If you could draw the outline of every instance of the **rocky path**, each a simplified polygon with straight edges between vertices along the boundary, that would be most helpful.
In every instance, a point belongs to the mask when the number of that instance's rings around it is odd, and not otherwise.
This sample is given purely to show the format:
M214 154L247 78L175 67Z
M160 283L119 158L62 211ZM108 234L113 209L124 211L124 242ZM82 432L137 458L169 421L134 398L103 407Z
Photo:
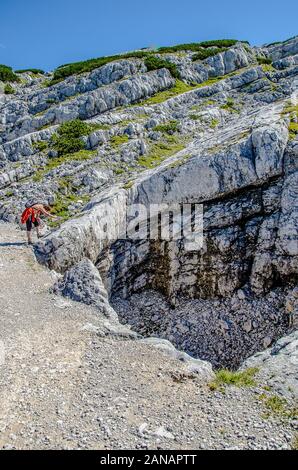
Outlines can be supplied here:
M228 388L225 394L210 391L197 375L189 372L187 365L169 357L154 347L125 338L101 334L106 321L92 308L54 296L48 292L54 280L54 275L37 264L31 250L24 243L24 233L7 224L0 224L0 449L131 449L140 448L157 449L219 449L223 448L254 449L289 449L295 433L291 423L272 415L265 419L263 406L259 398L263 388L247 389Z

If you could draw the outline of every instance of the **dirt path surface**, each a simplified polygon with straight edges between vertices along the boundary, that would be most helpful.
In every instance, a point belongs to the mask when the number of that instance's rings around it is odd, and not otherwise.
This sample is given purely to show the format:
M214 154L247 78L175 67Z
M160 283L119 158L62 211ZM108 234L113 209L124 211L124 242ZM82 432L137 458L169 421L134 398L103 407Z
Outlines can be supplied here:
M290 448L294 433L290 423L275 416L264 417L264 409L258 397L262 391L261 387L250 389L228 388L225 394L213 392L195 375L187 373L185 364L169 357L156 348L136 341L98 334L106 321L92 308L54 296L48 292L54 281L54 275L37 264L31 248L23 244L24 234L11 225L0 223L0 433L0 449L136 449L185 449L260 448L268 449Z

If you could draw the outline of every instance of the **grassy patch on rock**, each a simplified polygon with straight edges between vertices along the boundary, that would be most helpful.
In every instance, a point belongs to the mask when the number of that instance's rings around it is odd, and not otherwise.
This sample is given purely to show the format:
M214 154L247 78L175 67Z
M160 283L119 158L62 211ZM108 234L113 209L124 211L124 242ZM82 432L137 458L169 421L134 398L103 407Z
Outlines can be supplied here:
M55 203L51 207L51 213L59 218L59 220L51 220L49 225L53 227L57 227L67 220L73 215L70 211L69 208L71 204L75 204L80 201L84 204L88 203L89 197L86 195L79 195L71 193L64 195L57 193Z
M144 105L149 105L161 103L180 94L190 91L196 88L199 85L190 85L180 80L176 80L176 81L175 85L171 88L164 91L159 92L153 96L147 99L140 104Z
M135 181L130 180L132 181L129 181L123 185L123 189L127 189L126 190L131 188L133 186L134 182Z
M290 406L288 402L283 398L277 395L273 395L261 394L259 397L266 409L265 417L272 415L278 416L282 418L293 419L298 419L298 408Z
M168 137L164 142L158 142L151 145L149 153L138 158L138 163L139 165L148 169L153 168L159 165L163 161L167 158L177 153L185 148L185 144L180 141L172 136L172 138Z
M67 162L76 161L82 161L91 159L92 157L96 155L96 151L82 150L77 152L53 158L49 158L45 166L39 169L35 174L33 178L34 182L40 181L47 173L56 168Z
M214 129L215 128L218 126L219 122L218 120L214 118L214 119L211 120L210 127Z
M200 115L192 113L192 114L189 115L189 118L194 121L200 120L202 119Z
M263 71L266 73L267 72L274 72L276 71L274 67L273 68L272 64L265 63L264 65L264 62L261 66Z
M282 112L282 115L289 115L290 118L290 122L288 127L289 131L289 136L291 140L295 139L297 137L298 133L298 105L293 105L289 102L284 108Z
M159 132L170 134L172 134L178 130L178 124L179 124L177 120L171 120L163 124L160 124L154 127L153 130Z
M233 99L232 98L228 98L225 104L221 105L220 108L227 111L234 113L237 113L238 111L235 105L235 103Z
M214 391L217 390L224 390L224 386L230 386L232 385L238 387L252 387L256 385L255 376L259 370L256 368L249 368L243 371L236 371L236 372L225 369L217 370L215 379L209 385L210 390Z
M121 145L128 142L129 138L127 135L116 135L112 137L111 136L110 143L112 148L117 148Z

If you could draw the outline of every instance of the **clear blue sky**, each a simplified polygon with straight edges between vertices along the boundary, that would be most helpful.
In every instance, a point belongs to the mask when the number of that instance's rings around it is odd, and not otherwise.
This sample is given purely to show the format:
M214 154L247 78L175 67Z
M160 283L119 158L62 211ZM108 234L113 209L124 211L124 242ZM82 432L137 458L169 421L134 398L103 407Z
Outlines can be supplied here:
M292 0L248 0L244 2L239 0L72 0L0 0L0 62L15 68L35 67L51 70L61 64L126 51L151 45L159 46L221 38L232 38L248 40L254 45L260 45L267 42L282 40L297 34L298 1Z

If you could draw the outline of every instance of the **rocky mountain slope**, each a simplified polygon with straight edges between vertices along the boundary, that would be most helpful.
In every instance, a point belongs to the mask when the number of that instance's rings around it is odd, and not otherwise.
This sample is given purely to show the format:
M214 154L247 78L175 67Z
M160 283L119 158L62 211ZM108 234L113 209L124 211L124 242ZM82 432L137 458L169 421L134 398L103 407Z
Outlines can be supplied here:
M61 276L54 286L54 292L94 306L106 320L131 325L136 334L170 340L166 347L190 361L188 354L200 361L202 379L206 367L237 369L247 360L260 368L260 377L271 377L270 387L288 400L297 399L298 249L297 235L298 73L298 36L287 41L262 47L251 47L247 42L224 40L139 51L62 66L46 76L37 71L11 72L0 98L0 217L4 222L17 223L26 201L44 200L61 219L50 226L48 234L36 243L34 249L37 260ZM123 231L127 216L127 207L141 203L149 212L152 205L189 206L191 215L195 205L202 204L204 229L203 246L191 250L185 237L175 240L126 237ZM272 380L272 374L282 376L281 380ZM147 211L142 222L147 221Z

